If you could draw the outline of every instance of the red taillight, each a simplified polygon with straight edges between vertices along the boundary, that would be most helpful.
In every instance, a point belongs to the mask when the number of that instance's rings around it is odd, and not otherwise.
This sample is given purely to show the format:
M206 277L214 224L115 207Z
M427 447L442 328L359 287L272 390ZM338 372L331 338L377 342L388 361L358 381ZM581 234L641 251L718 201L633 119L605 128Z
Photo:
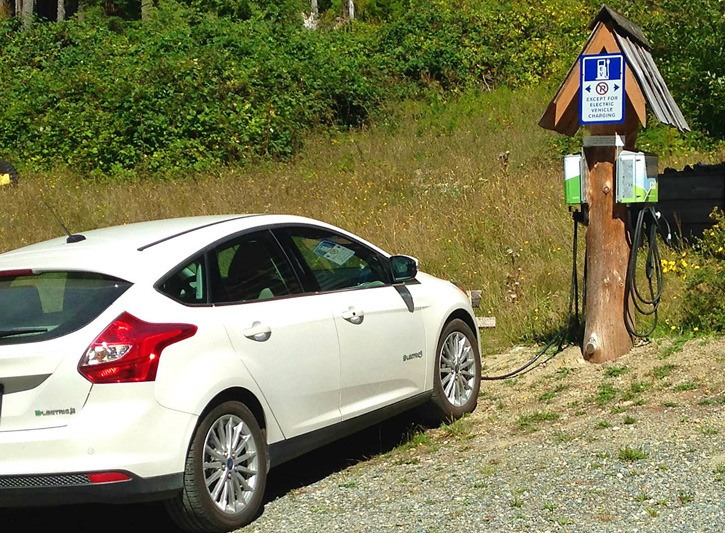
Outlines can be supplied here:
M4 277L13 278L20 276L29 276L33 274L33 270L29 269L18 269L16 270L8 270L0 271L0 277Z
M150 323L143 321L128 313L124 312L111 323L90 345L79 362L78 371L94 384L109 383L154 381L161 353L165 347L194 335L198 329L195 325L178 323Z
M121 472L101 472L97 473L88 474L88 478L90 482L95 484L102 483L129 481L131 478L129 475Z

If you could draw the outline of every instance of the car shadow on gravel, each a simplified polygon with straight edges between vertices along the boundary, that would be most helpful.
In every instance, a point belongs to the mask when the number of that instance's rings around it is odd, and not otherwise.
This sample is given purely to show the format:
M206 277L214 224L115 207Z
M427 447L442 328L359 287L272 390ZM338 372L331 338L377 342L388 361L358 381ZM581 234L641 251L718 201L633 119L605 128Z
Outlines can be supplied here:
M409 441L420 428L429 428L413 413L404 413L290 461L271 470L268 479L264 502L266 504L292 491L310 485L346 468L376 455L388 452ZM158 531L166 533L181 533L181 529L176 528L168 517L162 504L157 503L126 505L106 505L96 504L47 507L0 508L0 531L11 533L28 533L69 529L75 533L120 533Z
M281 465L270 471L264 504L274 500L292 491L319 481L330 475L374 456L386 453L407 442L422 428L427 429L432 426L422 421L414 412L407 412L365 429Z

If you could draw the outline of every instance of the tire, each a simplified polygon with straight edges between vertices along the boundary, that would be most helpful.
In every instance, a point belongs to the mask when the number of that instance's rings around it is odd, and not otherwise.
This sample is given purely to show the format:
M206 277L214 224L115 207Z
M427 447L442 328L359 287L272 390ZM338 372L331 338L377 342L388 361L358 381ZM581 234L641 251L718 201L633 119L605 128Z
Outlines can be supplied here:
M437 421L452 421L460 418L465 414L473 412L476 407L481 381L481 366L479 349L476 337L469 326L463 320L455 319L447 323L442 332L438 344L435 360L433 394L425 414Z
M202 420L196 430L187 454L183 491L179 496L165 503L167 511L176 524L184 530L200 532L225 532L238 529L250 523L257 515L261 506L267 478L267 453L264 435L251 411L240 402L228 401L212 409Z

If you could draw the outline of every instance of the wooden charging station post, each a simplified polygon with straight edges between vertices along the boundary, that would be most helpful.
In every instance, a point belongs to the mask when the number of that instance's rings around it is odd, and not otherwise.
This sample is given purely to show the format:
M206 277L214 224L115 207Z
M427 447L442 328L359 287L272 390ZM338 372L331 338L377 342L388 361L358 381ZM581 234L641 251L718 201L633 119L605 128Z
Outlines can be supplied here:
M588 221L586 235L585 329L582 350L585 359L593 363L611 361L627 353L633 347L633 339L628 330L625 315L628 309L627 270L630 252L626 224L628 206L615 201L617 155L621 149L634 150L639 125L646 125L648 104L659 121L687 131L689 127L671 96L649 52L650 46L639 28L614 10L604 5L590 25L592 32L578 59L572 67L538 123L542 127L573 137L582 125L588 128L590 135L584 137L584 156L588 173L586 197L581 200L588 205ZM601 89L605 95L621 89L605 77L603 85L582 87L581 60L608 54L622 54L623 62L620 114L613 120L608 118L600 121L582 118L583 90ZM635 317L629 317L631 325Z

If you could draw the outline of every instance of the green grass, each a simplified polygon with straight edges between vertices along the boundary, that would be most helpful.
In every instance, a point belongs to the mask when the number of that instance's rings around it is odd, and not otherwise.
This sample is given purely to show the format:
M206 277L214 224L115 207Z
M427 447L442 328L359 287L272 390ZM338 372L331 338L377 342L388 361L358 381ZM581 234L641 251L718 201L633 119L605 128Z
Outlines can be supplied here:
M615 400L619 392L619 389L608 383L604 382L599 385L595 398L595 402L600 406L604 406L611 402Z
M612 366L605 369L604 374L609 377L615 377L623 375L630 371L629 367L625 366Z
M673 364L666 364L653 368L652 374L656 379L661 380L671 375L672 371L677 367Z
M496 317L497 327L484 330L482 344L484 355L534 340L549 340L566 321L570 289L573 233L570 213L563 201L562 156L557 146L562 137L536 124L557 88L544 85L515 91L503 88L484 92L474 92L430 105L425 102L406 102L390 109L381 120L361 130L312 134L305 139L303 151L292 161L196 172L190 169L184 179L150 181L131 175L126 182L95 181L70 169L35 173L21 173L19 187L0 187L0 252L64 234L55 211L72 232L82 232L92 228L158 218L223 213L291 213L318 218L354 231L392 253L406 253L419 258L421 270L459 283L463 288L483 291L477 314ZM687 153L660 158L664 166L677 156L677 167L712 159L717 154ZM662 321L676 312L677 292L671 287L660 312ZM584 231L579 233L579 272L583 272ZM509 150L508 164L503 166L497 154ZM625 371L619 367L612 367L611 374ZM571 369L561 369L557 376L568 374Z
M673 354L681 351L686 342L690 340L691 336L688 335L684 336L680 336L672 338L672 342L662 347L658 356L659 359L665 359L669 357Z
M560 416L559 414L552 412L541 411L518 416L516 420L516 426L519 430L530 433L533 432L538 431L540 423L545 422L558 420Z
M649 457L649 454L639 449L632 448L627 446L619 450L618 455L619 460L625 462L633 462L645 459Z
M698 389L699 384L695 381L685 381L687 382L680 383L674 386L674 390L677 392L681 392Z

